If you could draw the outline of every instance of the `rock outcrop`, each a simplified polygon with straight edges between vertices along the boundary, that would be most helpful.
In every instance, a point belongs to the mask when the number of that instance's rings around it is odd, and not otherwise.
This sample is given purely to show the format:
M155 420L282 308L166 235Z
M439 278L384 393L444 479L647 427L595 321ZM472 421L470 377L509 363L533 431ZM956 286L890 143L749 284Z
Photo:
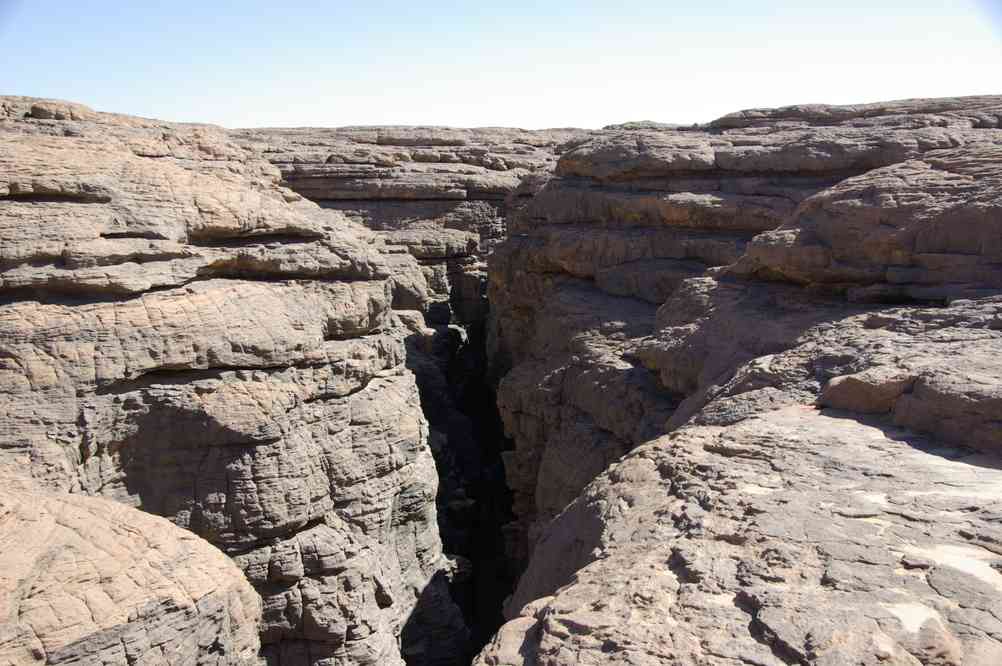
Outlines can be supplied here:
M225 130L99 113L76 103L3 96L0 100L0 609L0 663L462 665L499 624L502 596L507 621L473 661L484 666L600 664L872 664L988 666L1002 663L1002 111L1002 96L744 111L692 128L637 121L599 131L419 128Z
M439 525L447 553L460 557L461 569L452 588L466 615L476 644L482 645L500 623L500 605L512 587L519 568L508 555L499 526L511 520L500 452L507 445L499 430L492 387L486 380L485 327L488 310L485 259L506 235L506 219L522 207L533 192L531 183L552 171L558 155L586 140L591 133L583 130L546 130L361 127L330 129L255 129L236 132L242 143L281 169L283 184L328 210L335 210L371 230L394 281L393 307L407 310L416 332L407 341L407 365L416 375L439 474Z
M239 665L257 662L260 600L236 566L227 557L200 538L159 518L105 499L48 494L17 487L7 477L0 501L0 548L5 566L0 581L0 664L158 664Z
M400 263L419 265L425 278L427 298L400 298L414 309L424 309L429 324L476 324L486 317L484 257L506 236L506 218L514 204L511 199L525 177L550 171L561 153L585 140L591 133L572 129L531 131L503 128L462 129L433 127L350 127L333 129L259 129L238 131L243 144L254 148L281 170L284 185L327 209L337 210L379 234Z
M609 130L563 155L552 178L511 224L512 236L491 259L492 349L501 379L498 404L515 448L506 461L528 567L506 609L510 620L477 659L477 664L995 664L1002 661L1000 508L1002 504L1002 283L1002 151L1002 97L987 97L842 107L812 106L742 112L696 128L659 128L644 124Z
M392 307L408 278L385 258L380 239L335 211L326 211L279 185L280 171L217 127L166 123L94 112L79 105L25 98L3 98L0 130L0 470L39 496L4 493L3 538L7 544L40 526L26 553L5 547L3 586L10 591L4 642L46 664L106 653L111 664L123 650L134 663L245 663L259 625L263 657L271 664L397 664L408 655L463 654L466 629L446 587L454 566L442 555L434 502L437 480L414 375L406 366L405 341L415 325ZM201 540L130 509L108 509L107 499L165 517L229 554L260 597L260 614L242 577ZM138 592L119 579L118 571L128 571Z

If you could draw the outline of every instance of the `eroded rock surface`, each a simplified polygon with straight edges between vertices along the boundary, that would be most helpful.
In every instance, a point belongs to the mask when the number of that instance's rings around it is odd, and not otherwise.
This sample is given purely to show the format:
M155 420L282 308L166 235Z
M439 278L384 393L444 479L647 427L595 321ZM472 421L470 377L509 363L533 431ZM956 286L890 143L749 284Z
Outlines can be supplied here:
M0 546L5 566L0 581L0 606L4 610L0 630L0 664L149 664L234 665L256 663L259 644L260 599L234 564L204 540L159 518L108 500L17 489L7 477L0 501Z
M413 257L425 277L430 297L421 304L431 324L476 324L486 317L484 257L506 236L506 218L518 204L519 187L524 177L551 171L559 155L585 140L592 133L578 129L529 131L504 128L461 129L434 127L350 127L331 129L266 129L242 130L236 133L243 144L257 151L280 170L285 185L327 209L337 210L377 233L397 253L408 255L404 262Z
M163 637L168 663L236 663L255 650L250 636L259 628L263 657L271 664L394 664L404 653L454 659L465 651L466 629L445 585L456 566L443 557L434 509L437 480L414 376L406 366L405 340L415 328L392 308L414 281L387 260L383 241L335 211L325 211L280 185L280 171L220 129L96 113L76 104L4 97L0 125L0 469L47 497L42 516L8 520L3 528L18 530L18 520L61 521L67 506L90 507L95 495L166 517L229 554L260 597L261 613L253 612L231 564L223 567L207 543L126 509L108 512L109 538L123 532L123 544L109 549L109 567L143 565L129 529L153 531L182 558L147 595L92 626L69 615L46 618L41 640L54 644L32 658L59 664L62 646L123 635L126 654L144 633ZM70 561L45 573L71 593L107 605L86 566ZM21 555L5 547L5 585L23 586L8 560ZM15 637L39 623L22 613L11 620ZM147 619L153 602L162 605L157 623ZM236 594L247 617L233 621ZM90 532L80 549L101 547ZM215 592L197 576L218 580ZM206 641L215 626L220 640Z
M98 113L75 103L0 97L0 558L2 662L325 665L463 663L490 623L500 587L483 587L525 569L505 609L508 621L474 662L483 665L660 664L940 664L991 666L1002 662L1002 362L1002 97L986 97L744 111L695 128L631 122L598 132L376 128L229 131ZM492 420L487 379L495 379L506 442ZM501 457L513 505L501 499Z
M510 619L475 664L996 664L1002 659L999 509L1002 504L1002 317L999 186L1002 98L987 97L840 107L812 106L742 112L701 127L681 129L639 124L612 129L564 155L551 179L510 225L514 236L491 259L492 341L502 415L516 446L506 465L518 499L515 535L530 563L506 609Z
M488 310L485 259L506 235L506 220L534 194L533 183L551 172L558 156L588 138L590 132L578 130L527 131L501 128L465 129L422 127L362 127L333 129L243 130L237 133L242 143L279 168L285 185L328 210L335 210L371 230L395 283L393 306L415 311L407 316L415 329L407 344L407 365L416 374L439 473L439 523L446 551L464 559L453 590L467 614L477 643L483 644L500 621L499 608L518 570L507 555L498 525L510 521L508 494L498 453L506 444L499 430L492 387L486 382L485 327Z

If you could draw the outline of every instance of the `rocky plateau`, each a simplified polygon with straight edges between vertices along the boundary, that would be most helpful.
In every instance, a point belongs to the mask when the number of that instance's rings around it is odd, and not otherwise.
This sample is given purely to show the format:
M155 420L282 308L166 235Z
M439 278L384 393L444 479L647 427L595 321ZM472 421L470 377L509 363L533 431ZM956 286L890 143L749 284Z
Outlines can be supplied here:
M998 666L1002 658L1002 95L741 111L695 127L630 122L601 130L408 127L371 127L232 130L97 112L81 104L25 97L0 98L0 664L152 664L308 666L845 665Z

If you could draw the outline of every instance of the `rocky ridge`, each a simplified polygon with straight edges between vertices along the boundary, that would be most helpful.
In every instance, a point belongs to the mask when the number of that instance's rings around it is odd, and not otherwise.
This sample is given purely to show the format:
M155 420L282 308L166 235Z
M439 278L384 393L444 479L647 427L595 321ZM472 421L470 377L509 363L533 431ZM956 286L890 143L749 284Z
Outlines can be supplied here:
M506 609L510 620L477 659L477 664L995 664L1002 659L998 598L1002 560L998 529L1002 400L1001 245L1002 97L984 97L841 107L811 106L741 112L697 128L659 129L645 125L609 130L562 156L554 176L510 225L513 236L491 258L492 345L501 380L498 405L515 448L506 461L528 567Z

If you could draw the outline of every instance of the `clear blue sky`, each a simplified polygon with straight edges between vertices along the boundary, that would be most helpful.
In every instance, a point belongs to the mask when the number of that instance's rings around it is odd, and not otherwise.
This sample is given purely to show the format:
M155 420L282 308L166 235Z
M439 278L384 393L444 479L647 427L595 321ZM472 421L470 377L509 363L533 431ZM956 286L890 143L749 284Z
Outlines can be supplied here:
M589 2L512 0L496 6L474 2L341 2L186 0L0 0L0 93L74 99L98 109L174 120L214 122L226 126L386 124L424 124L594 127L638 118L687 123L707 120L741 108L809 102L849 103L910 97L1002 93L1002 0L841 0L824 8L810 0Z

